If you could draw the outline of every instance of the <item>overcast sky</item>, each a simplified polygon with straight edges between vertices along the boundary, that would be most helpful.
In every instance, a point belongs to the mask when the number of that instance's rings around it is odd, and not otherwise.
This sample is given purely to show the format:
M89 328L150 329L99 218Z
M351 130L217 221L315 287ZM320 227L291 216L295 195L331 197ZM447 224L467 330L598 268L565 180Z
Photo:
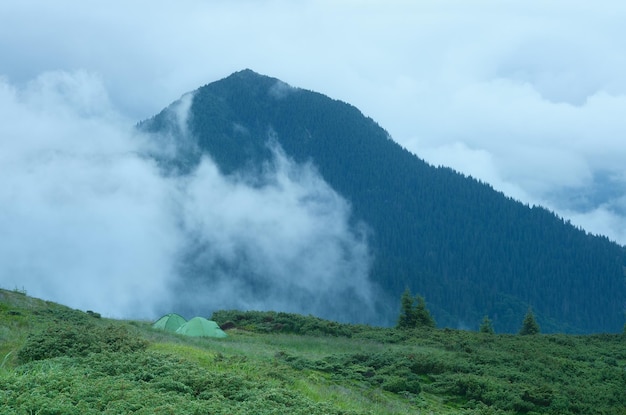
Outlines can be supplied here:
M159 181L152 165L128 155L138 150L128 130L136 121L152 116L186 92L245 68L279 78L293 86L314 90L355 105L385 128L395 140L431 164L448 166L478 178L525 203L545 205L580 226L626 245L626 3L615 1L578 2L574 1L278 1L138 0L134 1L4 0L0 3L0 151L2 223L16 243L4 244L3 261L27 245L38 256L50 245L60 245L45 229L55 233L74 221L93 222L99 211L118 212L99 221L103 229L120 217L138 231L130 234L136 246L144 240L162 240L146 257L146 269L167 274L169 264L154 264L153 258L163 258L177 249L178 241L159 238L143 229L168 235L176 225L166 213L150 206L171 197L172 184ZM63 184L81 187L92 197L70 203L71 209L61 209ZM0 283L13 284L21 264L1 265ZM102 250L115 248L115 231L108 232L110 240L93 240ZM131 172L144 181L129 189L123 174ZM33 230L21 229L21 223L32 224ZM113 193L124 198L101 198ZM102 272L112 264L101 263Z

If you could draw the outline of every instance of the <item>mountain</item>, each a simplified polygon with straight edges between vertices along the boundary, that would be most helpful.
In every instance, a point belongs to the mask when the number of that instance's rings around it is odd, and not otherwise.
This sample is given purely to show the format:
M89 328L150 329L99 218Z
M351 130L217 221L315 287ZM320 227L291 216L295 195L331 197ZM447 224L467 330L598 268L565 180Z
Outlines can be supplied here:
M173 139L178 149L174 158L157 156L167 174L192 175L204 154L210 155L225 176L261 174L275 156L275 146L298 165L312 164L327 184L350 203L353 225L365 223L373 262L368 275L378 288L379 309L388 324L394 324L399 308L399 296L407 287L424 297L439 326L476 329L485 314L492 319L496 332L517 332L528 308L532 307L543 332L618 332L623 328L626 291L626 248L600 236L590 235L542 207L525 205L502 194L486 184L445 167L434 167L394 142L386 131L356 108L318 93L292 87L276 79L245 70L200 88L138 126L143 131ZM199 284L211 274L198 268L187 270L186 277ZM185 117L180 118L181 108L188 109Z

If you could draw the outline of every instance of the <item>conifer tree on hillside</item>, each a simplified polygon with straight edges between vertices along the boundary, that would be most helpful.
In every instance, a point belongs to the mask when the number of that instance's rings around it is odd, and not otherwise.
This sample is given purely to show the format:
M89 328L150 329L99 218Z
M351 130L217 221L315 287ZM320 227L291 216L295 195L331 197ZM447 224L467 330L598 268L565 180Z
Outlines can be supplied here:
M407 287L403 293L401 299L401 310L397 324L397 328L405 329L406 328L414 328L416 325L416 320L414 304L414 300L411 293L409 288Z
M424 298L420 296L413 297L409 288L406 288L401 297L401 310L396 328L407 329L422 327L428 327L432 328L436 327L435 321L426 307L426 304Z
M479 332L484 333L490 334L494 334L495 332L493 327L492 322L487 315L485 315L481 324L479 328Z
M540 328L538 324L535 319L534 315L531 308L529 308L523 321L522 326L519 332L520 335L532 335L540 333Z
M436 324L428 309L426 308L426 304L424 298L420 296L417 296L416 299L417 304L415 308L415 312L416 322L417 327L426 327L435 328Z

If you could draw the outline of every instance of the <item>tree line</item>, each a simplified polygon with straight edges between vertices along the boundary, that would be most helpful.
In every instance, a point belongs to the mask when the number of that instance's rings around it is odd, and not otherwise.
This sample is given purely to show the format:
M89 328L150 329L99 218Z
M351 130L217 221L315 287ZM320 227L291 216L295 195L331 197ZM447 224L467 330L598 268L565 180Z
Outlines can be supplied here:
M407 286L400 299L400 313L397 321L396 328L401 329L413 329L422 328L431 329L436 327L436 323L426 305L425 298L419 295L413 296L409 288ZM540 327L535 318L532 308L529 308L525 315L518 333L521 335L534 335L540 333ZM494 334L495 332L491 319L485 315L479 327L479 332L487 334ZM623 331L626 333L626 324Z

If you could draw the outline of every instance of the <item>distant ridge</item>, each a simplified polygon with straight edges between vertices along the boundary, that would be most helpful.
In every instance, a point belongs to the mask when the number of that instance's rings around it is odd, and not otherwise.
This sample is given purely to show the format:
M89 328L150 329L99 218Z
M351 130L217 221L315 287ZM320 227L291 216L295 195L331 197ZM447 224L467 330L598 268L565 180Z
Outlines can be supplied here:
M488 185L447 168L433 167L395 143L384 129L353 106L304 89L293 88L277 79L261 75L247 69L194 91L186 127L193 139L193 146L180 141L187 150L174 163L183 174L192 170L202 153L209 153L225 175L260 165L273 157L266 144L270 134L288 155L299 163L313 162L326 182L351 203L355 220L363 221L372 229L371 244L375 258L370 277L382 287L383 294L398 300L405 287L424 296L439 326L477 329L484 315L490 316L497 332L517 332L528 307L532 307L544 332L619 332L623 328L626 291L626 248L601 237L588 234L541 207L530 207L505 196ZM172 122L175 105L139 124L143 131L181 133ZM399 304L395 303L383 310L390 325L394 324Z

